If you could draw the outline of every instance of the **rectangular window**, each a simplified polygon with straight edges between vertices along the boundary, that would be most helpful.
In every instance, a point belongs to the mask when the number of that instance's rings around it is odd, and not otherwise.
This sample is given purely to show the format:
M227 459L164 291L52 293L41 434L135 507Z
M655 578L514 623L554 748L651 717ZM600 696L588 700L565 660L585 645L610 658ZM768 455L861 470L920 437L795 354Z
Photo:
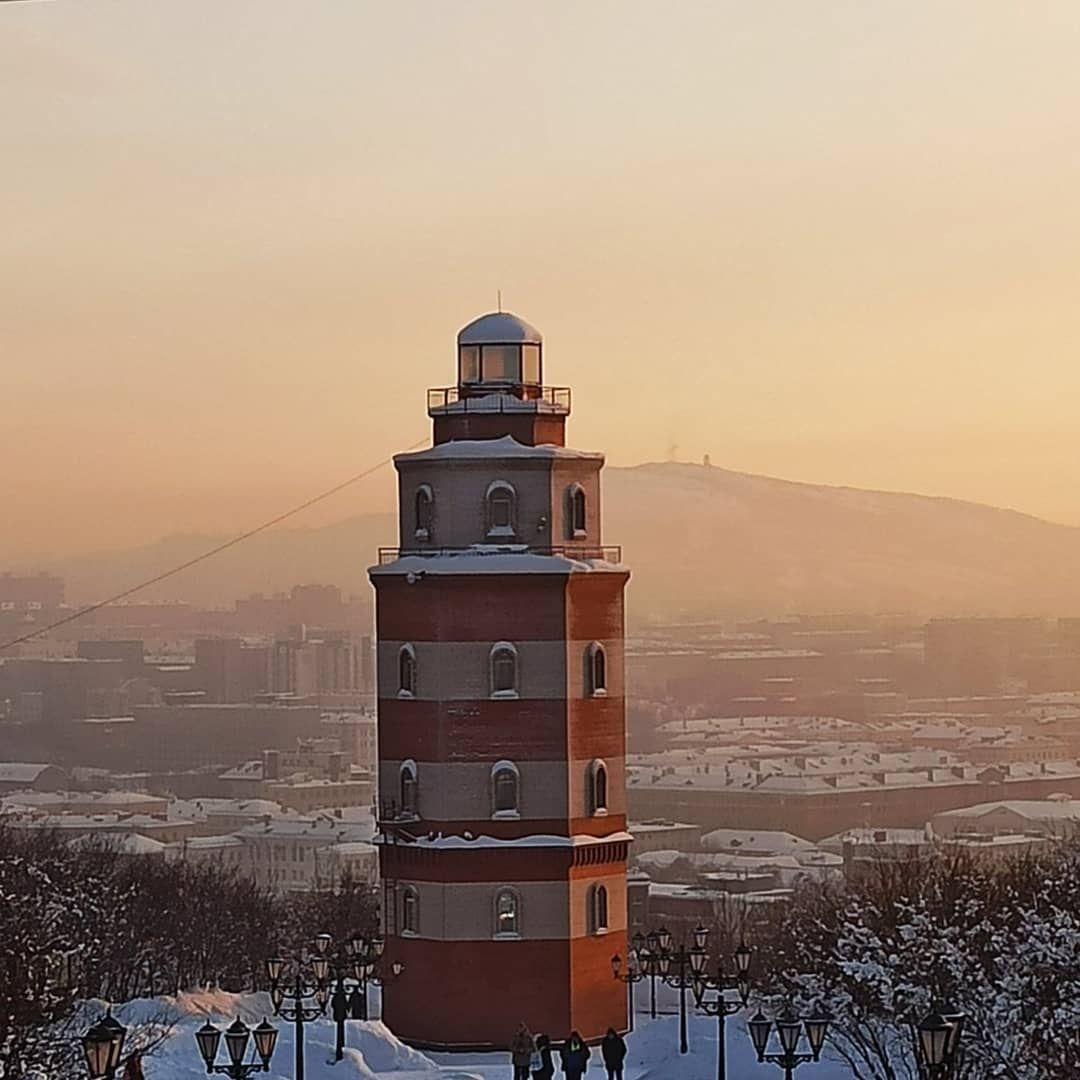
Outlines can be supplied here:
M520 363L521 365L520 347L515 345L487 345L483 347L482 364L482 379L486 382L519 382L521 378Z
M490 505L491 509L491 527L495 529L510 529L513 523L512 516L512 503L509 496L498 494L492 497Z
M459 351L459 382L462 384L478 382L480 378L479 346L460 346Z
M541 379L540 346L533 344L526 344L521 347L522 359L522 382L528 385L540 385Z

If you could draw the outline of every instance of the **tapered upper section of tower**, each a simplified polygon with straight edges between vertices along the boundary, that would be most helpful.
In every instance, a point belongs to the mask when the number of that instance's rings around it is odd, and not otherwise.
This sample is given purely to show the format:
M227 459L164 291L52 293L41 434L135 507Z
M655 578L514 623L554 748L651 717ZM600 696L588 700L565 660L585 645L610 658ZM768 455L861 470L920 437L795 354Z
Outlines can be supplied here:
M525 445L565 445L565 420L570 411L570 388L545 386L543 378L544 350L542 335L526 321L509 312L494 312L479 317L462 328L457 337L457 385L429 390L428 411L434 422L435 444L461 439L478 440L511 437Z

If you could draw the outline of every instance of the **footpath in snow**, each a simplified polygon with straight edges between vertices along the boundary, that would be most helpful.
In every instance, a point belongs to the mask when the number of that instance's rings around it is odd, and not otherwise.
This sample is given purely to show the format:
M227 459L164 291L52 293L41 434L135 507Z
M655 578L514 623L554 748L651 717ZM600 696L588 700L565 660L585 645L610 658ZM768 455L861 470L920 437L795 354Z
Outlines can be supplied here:
M380 1021L350 1022L346 1025L346 1052L342 1062L334 1063L335 1026L331 1020L321 1019L304 1026L306 1080L510 1080L512 1073L507 1054L425 1054L405 1046ZM148 1001L136 1001L113 1010L124 1024L166 1019L170 1028L163 1042L144 1062L145 1080L198 1080L207 1076L193 1035L207 1018L222 1028L238 1015L252 1027L267 1016L279 1029L279 1039L269 1073L255 1074L268 1080L293 1080L294 1068L293 1026L273 1017L268 994L232 995L219 990ZM690 1053L678 1054L678 1016L672 1011L675 1001L663 1001L664 1014L653 1021L639 1016L637 1030L629 1035L626 1080L711 1080L716 1076L717 1020L691 1015L689 1023ZM783 1074L776 1066L757 1063L741 1016L727 1021L728 1080L781 1080ZM824 1060L819 1064L800 1067L798 1080L841 1080L851 1075L842 1063ZM593 1053L587 1078L606 1078L598 1048Z

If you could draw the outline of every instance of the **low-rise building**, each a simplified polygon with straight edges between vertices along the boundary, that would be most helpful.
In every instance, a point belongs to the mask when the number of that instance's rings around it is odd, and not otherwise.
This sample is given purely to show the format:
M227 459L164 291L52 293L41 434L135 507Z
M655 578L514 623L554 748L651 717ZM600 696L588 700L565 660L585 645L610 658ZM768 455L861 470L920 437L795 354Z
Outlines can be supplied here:
M682 852L694 852L700 849L702 829L700 825L681 823L659 819L646 820L628 824L628 830L634 837L632 852L635 856L658 850L676 850Z
M58 766L46 763L0 762L0 793L22 790L49 792L60 790L68 783L69 778L66 772Z
M1072 837L1080 831L1080 801L1061 795L1039 800L1010 800L977 804L943 812L932 816L929 826L934 835L943 839L980 838L1014 835L1033 835L1060 838Z

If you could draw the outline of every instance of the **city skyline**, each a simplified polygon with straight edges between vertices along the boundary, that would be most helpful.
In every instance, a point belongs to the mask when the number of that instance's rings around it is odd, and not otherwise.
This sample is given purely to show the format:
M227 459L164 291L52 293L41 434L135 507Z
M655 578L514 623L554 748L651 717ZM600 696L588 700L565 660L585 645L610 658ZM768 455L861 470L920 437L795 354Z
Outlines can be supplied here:
M422 437L415 415L425 388L451 382L455 330L496 301L545 329L549 382L575 385L580 445L605 447L614 466L670 457L803 481L956 496L1080 525L1074 468L1080 447L1071 410L1080 375L1065 359L1080 339L1072 299L1079 231L1076 134L1061 119L1079 87L1072 69L1080 18L1073 5L1048 3L1033 16L998 3L909 10L903 4L757 7L687 5L665 22L650 5L598 4L531 11L482 3L372 7L326 4L315 21L291 5L240 3L215 11L213 33L191 9L118 5L4 5L0 53L7 146L3 337L9 378L0 447L12 466L0 481L10 524L2 552L9 560L147 541L175 531L239 531ZM303 521L315 524L390 505L389 468Z

